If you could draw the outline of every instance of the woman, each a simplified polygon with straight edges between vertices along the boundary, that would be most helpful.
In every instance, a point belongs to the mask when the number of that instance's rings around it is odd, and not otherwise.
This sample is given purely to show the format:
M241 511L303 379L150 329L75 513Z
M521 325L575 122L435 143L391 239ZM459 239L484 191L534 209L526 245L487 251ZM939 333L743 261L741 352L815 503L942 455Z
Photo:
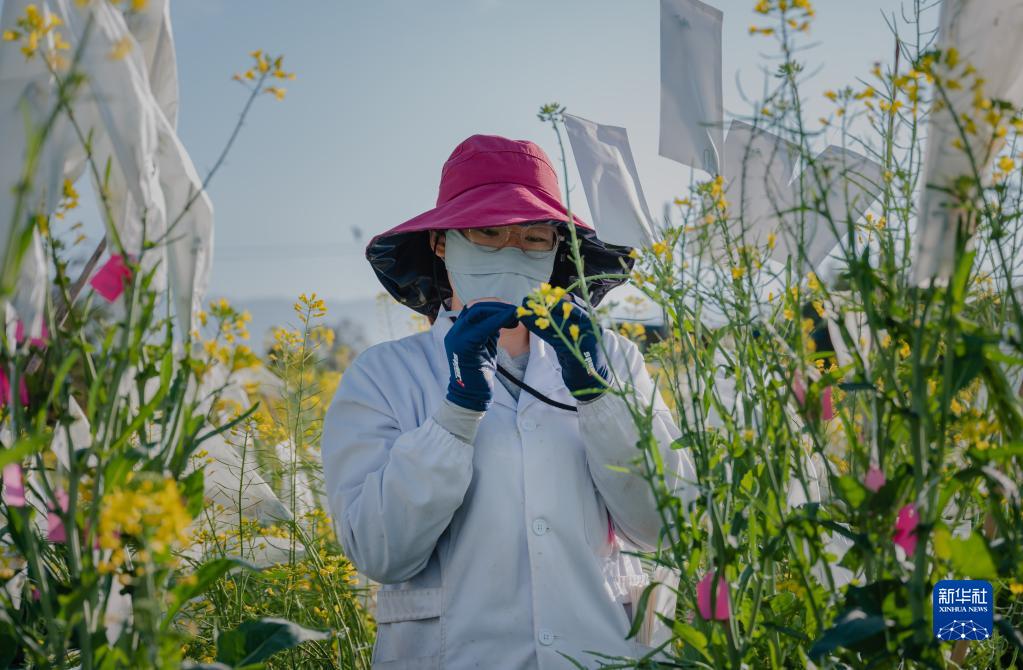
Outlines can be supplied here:
M662 521L648 484L639 474L623 472L638 455L638 434L626 400L607 386L628 390L635 403L654 408L653 428L671 487L694 479L690 457L670 446L678 432L633 343L605 329L598 345L596 327L577 299L552 306L550 317L578 327L584 365L522 301L543 282L567 287L576 279L575 266L565 248L569 217L560 200L557 177L546 154L534 143L476 134L458 145L443 167L437 207L371 239L366 254L383 285L399 301L432 319L431 330L368 348L346 370L325 420L323 442L326 490L342 546L357 569L383 586L377 595L374 668L572 668L565 654L589 668L598 665L594 652L631 657L648 650L626 637L630 623L623 585L613 579L619 536L646 551L657 546ZM587 275L622 273L632 267L627 248L603 244L586 224L574 218ZM589 282L590 301L597 302L620 280L604 278Z

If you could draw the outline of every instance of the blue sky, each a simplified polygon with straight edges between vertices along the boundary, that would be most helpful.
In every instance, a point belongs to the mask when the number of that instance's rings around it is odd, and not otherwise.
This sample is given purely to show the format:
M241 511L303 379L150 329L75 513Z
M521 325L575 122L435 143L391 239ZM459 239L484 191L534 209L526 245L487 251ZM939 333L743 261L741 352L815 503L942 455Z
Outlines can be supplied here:
M253 111L231 156L211 187L216 216L214 272L210 296L291 298L310 291L335 300L371 297L381 290L362 255L365 239L434 206L442 162L460 141L477 132L535 141L558 160L554 131L536 118L541 104L557 100L571 112L598 122L626 126L651 210L658 215L664 202L683 192L690 179L689 169L657 155L659 112L659 3L655 0L513 0L360 1L176 0L172 6L181 88L179 132L202 175L212 165L232 127L247 93L229 77L249 66L248 52L256 48L284 56L284 69L297 72L282 103L266 96ZM889 59L894 42L882 15L900 12L900 3L887 0L819 0L811 38L819 44L803 56L817 72L806 88L810 119L827 111L821 92L867 76L872 63ZM720 0L710 3L724 11L724 87L726 114L748 114L739 86L752 96L762 91L765 68L774 68L772 39L748 36L747 27L757 21L752 0ZM571 192L573 208L585 219L588 213L580 187ZM352 235L356 226L364 232L360 243Z

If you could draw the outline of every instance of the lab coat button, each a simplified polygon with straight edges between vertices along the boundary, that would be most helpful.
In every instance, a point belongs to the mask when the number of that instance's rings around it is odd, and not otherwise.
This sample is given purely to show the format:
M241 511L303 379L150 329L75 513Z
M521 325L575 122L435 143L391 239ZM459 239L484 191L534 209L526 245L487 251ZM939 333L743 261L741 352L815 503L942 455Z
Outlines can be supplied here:
M530 419L524 419L521 424L521 428L526 431L532 431L536 429L537 425L535 421Z
M550 529L549 525L545 519L541 517L539 517L533 520L532 525L533 532L538 536L543 535Z
M541 630L538 637L540 643L543 645L551 645L554 640L554 635L551 631Z

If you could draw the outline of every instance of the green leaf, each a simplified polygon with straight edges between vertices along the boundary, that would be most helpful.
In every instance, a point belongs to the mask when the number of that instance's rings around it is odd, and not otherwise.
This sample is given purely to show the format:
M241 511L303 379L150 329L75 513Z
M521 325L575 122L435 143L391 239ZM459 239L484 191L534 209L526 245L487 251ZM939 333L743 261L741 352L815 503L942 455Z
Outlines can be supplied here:
M821 527L826 528L851 540L868 552L873 550L874 548L869 539L868 535L864 533L857 533L853 531L848 527L842 524L826 519L817 522Z
M809 652L809 656L816 661L842 647L851 648L855 645L883 632L886 627L884 618L879 615L869 615L861 609L855 609L848 612L840 618L837 624L825 632L823 636L814 643Z
M933 535L933 543L935 555L938 559L947 560L952 556L951 534L947 526L943 524L939 524L935 528Z
M93 657L94 667L98 670L117 670L130 666L129 658L122 649L104 644L94 648Z
M244 421L256 411L259 407L260 403L256 402L245 412L232 420L196 438L192 448L194 450L205 441L217 435L225 432Z
M10 449L0 449L0 469L11 463L18 462L27 456L42 450L48 443L47 436L42 434L35 434L20 437Z
M986 542L980 535L975 532L964 540L953 538L949 541L951 548L951 563L958 574L974 579L984 579L991 580L997 578L997 570Z
M182 493L186 500L186 509L190 517L196 518L202 510L204 503L204 473L201 469L193 472L184 479L181 483Z
M866 498L867 492L866 488L856 479L849 475L845 475L837 479L836 484L842 498L848 502L853 509L858 509Z
M768 629L775 630L796 640L802 643L808 643L812 641L804 632L797 629L770 621L764 621L762 625Z
M967 286L967 282L973 265L973 261L977 252L974 250L963 253L959 258L956 267L955 272L949 287L951 295L956 306L961 308L966 296Z
M847 392L864 391L870 391L875 390L874 384L863 381L854 381L850 382L839 382L838 387L842 390Z
M993 447L983 451L981 455L989 459L1007 458L1023 456L1023 443L1019 442L1012 442L1000 447Z
M245 622L232 631L224 633L217 639L217 661L235 666L241 666L262 662L281 651L293 648L307 641L325 640L329 637L329 633L305 628L293 622L277 618L265 618Z
M704 634L691 625L677 620L672 627L673 632L677 637L709 659L707 652L707 639Z
M751 469L744 474L740 482L740 489L745 493L750 494L753 490L755 482L755 478L753 470Z
M985 348L986 340L975 335L963 334L961 343L957 344L956 351L953 361L953 369L951 375L950 394L954 395L964 388L983 371L986 365L985 354Z
M55 404L57 397L63 386L65 380L74 365L80 356L80 352L76 349L71 351L70 353L61 363L54 374L53 380L50 383L50 391L46 402L48 405Z
M995 626L1004 637L1017 649L1023 653L1023 633L1012 627L1012 622L1003 615L995 615L994 620Z
M18 653L20 646L16 631L12 625L4 621L0 620L0 667L8 668L11 665Z
M171 590L171 604L165 615L161 628L166 631L172 623L175 616L186 602L204 593L211 585L230 571L239 568L256 572L260 570L257 566L237 558L229 558L225 557L211 560L201 565L194 573L195 581L188 583L180 583Z
M635 618L625 639L629 639L636 635L641 627L644 619L643 615L646 611L649 598L652 592L659 584L658 581L647 585L644 589L638 602L633 609Z

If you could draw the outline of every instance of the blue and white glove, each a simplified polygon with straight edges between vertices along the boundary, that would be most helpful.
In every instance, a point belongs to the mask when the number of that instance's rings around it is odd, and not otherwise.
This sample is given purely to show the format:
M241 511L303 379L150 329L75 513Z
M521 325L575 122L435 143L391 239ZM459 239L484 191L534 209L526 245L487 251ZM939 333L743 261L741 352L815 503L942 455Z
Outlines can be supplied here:
M545 309L530 298L524 299L522 308L518 312L520 322L553 348L560 363L564 383L577 399L584 402L597 399L606 389L611 377L597 337L599 325L592 320L586 310L570 301L570 293L566 295L552 306ZM564 334L578 345L583 361L579 360L550 324L555 322Z
M455 405L475 411L486 411L491 403L494 389L495 359L499 329L517 326L516 305L492 301L483 301L463 309L446 335L444 340L450 374L446 398Z

